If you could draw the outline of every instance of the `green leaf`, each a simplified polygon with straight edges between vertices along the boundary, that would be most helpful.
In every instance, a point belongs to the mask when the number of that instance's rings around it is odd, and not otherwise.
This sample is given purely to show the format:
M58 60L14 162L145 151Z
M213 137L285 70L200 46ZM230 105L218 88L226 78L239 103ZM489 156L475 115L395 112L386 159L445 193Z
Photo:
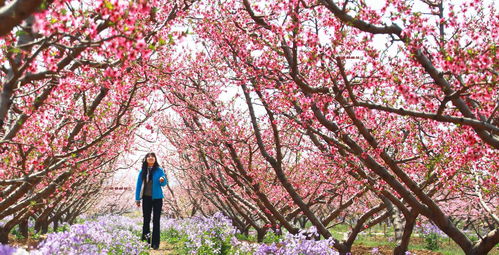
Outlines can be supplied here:
M48 9L48 5L47 0L45 0L41 3L40 8L41 10L45 10Z
M21 52L21 50L19 48L13 47L9 49L9 51L16 54Z
M161 46L166 44L166 40L165 40L162 38L161 37L158 41L158 42Z
M174 44L174 42L173 35L171 34L168 35L169 41L168 43L170 44Z
M114 8L113 4L110 2L106 0L105 2L104 0L104 3L105 7L109 9L109 10L113 10Z
M27 35L28 33L26 31L22 30L17 30L19 31L16 31L15 35L16 33L16 37L17 36Z

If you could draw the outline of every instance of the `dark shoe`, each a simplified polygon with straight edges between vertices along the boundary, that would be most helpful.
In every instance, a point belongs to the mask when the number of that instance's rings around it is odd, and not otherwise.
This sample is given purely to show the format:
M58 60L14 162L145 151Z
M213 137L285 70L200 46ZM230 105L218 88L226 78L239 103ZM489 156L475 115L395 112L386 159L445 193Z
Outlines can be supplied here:
M152 247L154 250L158 250L159 248L159 246L152 246Z

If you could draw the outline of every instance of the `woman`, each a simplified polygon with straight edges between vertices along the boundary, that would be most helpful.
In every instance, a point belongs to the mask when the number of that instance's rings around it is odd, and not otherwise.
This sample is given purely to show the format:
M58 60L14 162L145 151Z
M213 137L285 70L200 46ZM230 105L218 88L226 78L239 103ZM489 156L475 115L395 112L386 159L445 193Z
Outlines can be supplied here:
M142 168L138 176L136 188L136 193L135 197L137 206L140 207L141 199L143 200L142 206L143 218L143 223L142 240L147 240L153 249L158 249L160 241L160 218L162 207L163 192L161 187L166 185L168 182L163 170L159 165L155 153L147 153L142 164ZM153 222L152 241L150 231L151 211L153 218Z

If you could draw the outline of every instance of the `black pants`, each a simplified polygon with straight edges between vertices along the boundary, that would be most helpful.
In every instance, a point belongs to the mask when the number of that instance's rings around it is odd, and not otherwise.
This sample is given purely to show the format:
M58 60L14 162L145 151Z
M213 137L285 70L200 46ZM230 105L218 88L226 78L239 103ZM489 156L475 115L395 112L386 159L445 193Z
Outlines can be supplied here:
M162 207L162 199L153 199L149 196L144 196L142 205L143 219L143 228L141 240L146 240L150 243L152 247L159 247L160 239L160 218ZM152 241L151 238L150 223L151 219L151 211L153 218L153 222Z

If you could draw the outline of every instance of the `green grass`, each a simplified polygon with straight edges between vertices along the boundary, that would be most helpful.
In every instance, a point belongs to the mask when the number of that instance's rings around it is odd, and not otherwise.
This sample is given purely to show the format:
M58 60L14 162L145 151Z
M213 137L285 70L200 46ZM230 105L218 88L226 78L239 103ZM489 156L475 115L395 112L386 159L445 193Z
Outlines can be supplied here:
M394 248L397 244L393 241L394 232L392 227L387 227L378 225L357 236L356 240L354 242L354 246L359 245L367 247L389 247ZM449 238L445 237L440 237L438 240L438 244L439 248L433 251L446 255L460 255L464 253L460 247ZM416 250L429 250L426 248L427 244L424 240L416 231L411 238L409 245L409 250L415 251ZM333 237L339 240L342 240L345 232L346 234L349 230L349 226L345 224L340 225L330 228ZM488 254L493 255L499 255L499 245L495 245L497 246Z
M245 235L240 233L236 233L235 236L238 240L252 242L257 242L257 238L256 235Z
M368 230L357 236L357 238L354 243L354 246L361 246L371 248L378 248L385 247L389 249L395 248L396 244L393 240L394 232L392 227L382 226L376 226L373 228ZM439 248L433 251L446 255L460 255L464 254L460 247L448 238L439 237L438 244ZM162 238L160 240L173 244L176 250L177 254L187 254L183 244L185 239L177 233L172 232L170 233L162 233ZM417 233L416 231L410 241L409 251L428 250L426 247L427 245L424 239ZM350 231L349 226L345 224L340 224L329 229L335 239L343 240L344 234ZM236 234L236 236L240 241L256 242L256 234L254 231L250 231L251 235ZM278 242L280 237L269 231L264 238L264 243ZM499 255L499 244L488 254L491 255Z
M359 236L360 237L354 242L354 246L359 245L367 247L386 247L395 248L396 243L390 241L386 238L381 236ZM447 240L439 240L439 248L433 251L446 255L459 255L464 254L460 247L453 243L448 241L448 237ZM418 237L412 237L409 246L409 251L423 250L427 250L426 245L422 239Z
M187 236L183 235L177 231L173 229L169 229L171 230L161 232L160 239L160 240L168 243L172 245L172 249L174 249L175 253L180 255L189 254L184 244L188 241Z

